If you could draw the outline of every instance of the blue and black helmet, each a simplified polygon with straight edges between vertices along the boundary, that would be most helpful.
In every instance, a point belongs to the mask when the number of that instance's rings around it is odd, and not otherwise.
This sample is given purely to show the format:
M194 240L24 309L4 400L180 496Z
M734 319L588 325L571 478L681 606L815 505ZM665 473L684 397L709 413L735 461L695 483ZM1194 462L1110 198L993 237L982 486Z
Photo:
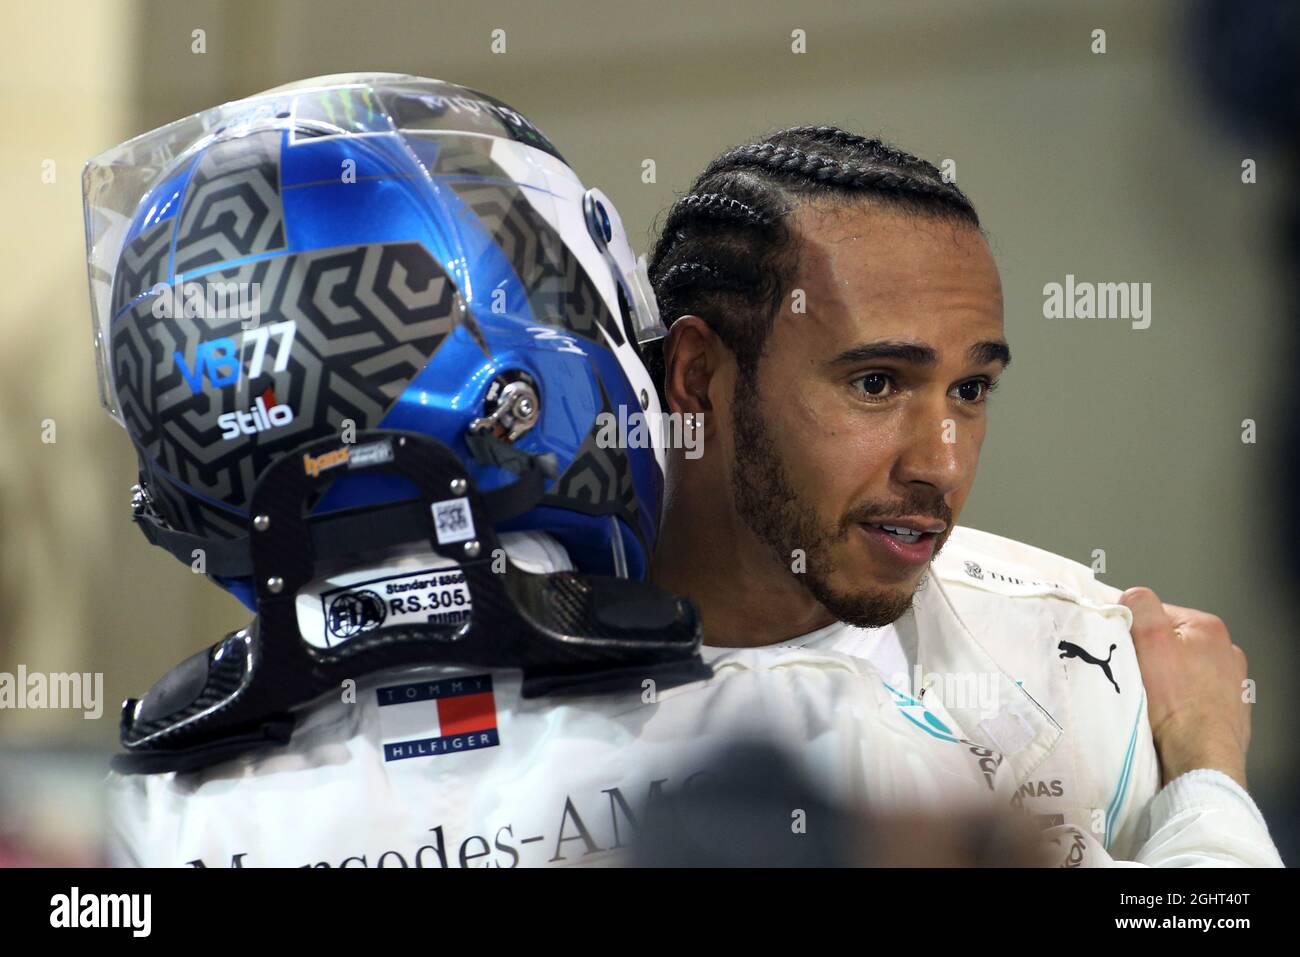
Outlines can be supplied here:
M544 530L559 540L580 572L645 578L658 524L664 451L653 428L638 442L599 442L602 416L659 415L657 392L640 358L641 344L663 333L651 291L611 202L586 188L548 139L527 119L492 97L449 83L405 75L356 73L304 81L202 112L139 137L92 160L83 172L91 293L102 401L128 432L139 454L140 474L134 505L187 561L177 542L215 549L248 533L251 490L272 462L315 440L388 429L431 436L461 457L477 489L491 491L515 481L507 460L513 452L548 462L545 492L532 508L505 521L499 531ZM317 515L399 500L411 494L399 477L361 474L336 481L313 508ZM212 576L253 608L252 580L217 568Z

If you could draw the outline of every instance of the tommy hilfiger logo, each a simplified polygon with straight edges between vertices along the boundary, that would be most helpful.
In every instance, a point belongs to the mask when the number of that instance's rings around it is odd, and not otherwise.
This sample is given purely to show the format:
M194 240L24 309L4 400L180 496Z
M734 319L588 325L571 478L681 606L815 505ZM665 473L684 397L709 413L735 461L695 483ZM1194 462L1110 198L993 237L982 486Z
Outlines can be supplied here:
M377 695L383 733L384 761L433 756L499 746L496 709L491 674L431 680L378 688Z
M1114 686L1117 693L1121 692L1113 676L1110 664L1116 645L1111 644L1107 658L1103 660L1094 657L1084 649L1079 646L1067 641L1061 641L1058 645L1058 649L1063 653L1058 657L1062 659L1069 658L1079 658L1088 663L1098 665Z

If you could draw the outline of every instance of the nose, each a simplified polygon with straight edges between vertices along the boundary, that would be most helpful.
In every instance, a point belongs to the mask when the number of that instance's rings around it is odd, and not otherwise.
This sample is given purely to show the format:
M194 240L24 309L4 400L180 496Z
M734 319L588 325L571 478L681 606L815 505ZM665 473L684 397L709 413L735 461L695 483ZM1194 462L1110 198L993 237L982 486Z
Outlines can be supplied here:
M951 415L949 409L926 405L912 410L907 422L893 470L893 480L910 492L919 491L921 486L931 487L937 496L946 497L961 486L978 457L978 438L970 433L972 426Z

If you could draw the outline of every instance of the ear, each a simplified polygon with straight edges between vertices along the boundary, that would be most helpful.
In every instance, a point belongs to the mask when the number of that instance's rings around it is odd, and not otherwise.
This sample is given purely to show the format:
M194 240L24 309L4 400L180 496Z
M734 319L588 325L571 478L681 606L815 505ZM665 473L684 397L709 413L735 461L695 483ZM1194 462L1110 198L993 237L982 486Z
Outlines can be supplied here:
M708 423L714 408L709 395L725 346L704 320L698 316L686 315L677 319L670 329L664 345L664 394L669 411L685 414L705 413L704 422Z

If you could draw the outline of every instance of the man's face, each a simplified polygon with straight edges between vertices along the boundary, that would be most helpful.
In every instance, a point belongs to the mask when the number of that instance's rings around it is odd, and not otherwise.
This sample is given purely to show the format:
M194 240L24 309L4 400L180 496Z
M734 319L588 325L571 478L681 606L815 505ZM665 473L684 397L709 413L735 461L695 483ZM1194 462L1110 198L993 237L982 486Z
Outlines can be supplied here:
M832 209L804 207L792 216L799 246L799 268L751 381L738 369L732 409L732 490L738 515L835 618L868 628L893 622L906 611L930 561L949 535L972 488L986 425L988 387L1004 368L1002 301L998 272L984 239L975 228L860 204ZM882 524L917 529L922 535L899 535L878 527Z

